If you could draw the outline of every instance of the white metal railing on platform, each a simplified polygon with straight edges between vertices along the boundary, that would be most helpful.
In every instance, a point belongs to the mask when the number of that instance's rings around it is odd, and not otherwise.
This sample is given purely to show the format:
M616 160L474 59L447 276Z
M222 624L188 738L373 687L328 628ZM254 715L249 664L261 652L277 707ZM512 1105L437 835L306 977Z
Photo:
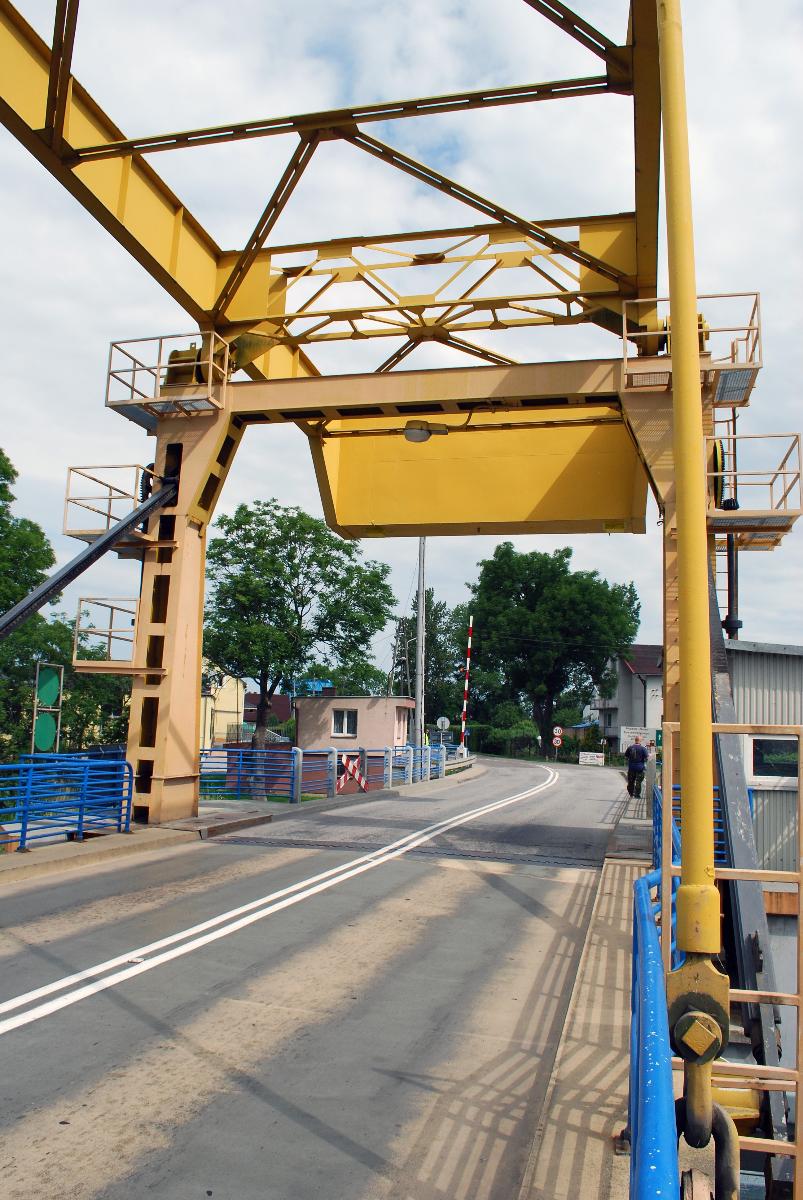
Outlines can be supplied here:
M136 464L113 464L115 465L69 467L65 497L63 531L65 535L79 538L90 539L104 532L134 509L150 494L152 474L151 468Z
M747 403L762 363L760 298L757 292L700 295L698 323L701 360L701 383L710 391L714 405L740 406ZM671 327L668 296L624 300L622 318L624 387L661 389L670 386L672 373L671 350Z
M773 515L800 515L803 510L803 493L801 489L801 466L800 437L797 433L757 434L715 436L706 438L710 507L726 511L742 511Z
M78 610L74 630L73 653L73 667L83 671L114 672L132 672L134 668L133 657L136 640L139 600L131 598L83 597L78 600ZM164 674L157 669L156 674Z
M111 343L107 378L106 405L113 408L141 408L156 417L174 414L188 416L212 411L223 407L229 371L229 344L215 332L201 334L197 332L186 334L173 334Z

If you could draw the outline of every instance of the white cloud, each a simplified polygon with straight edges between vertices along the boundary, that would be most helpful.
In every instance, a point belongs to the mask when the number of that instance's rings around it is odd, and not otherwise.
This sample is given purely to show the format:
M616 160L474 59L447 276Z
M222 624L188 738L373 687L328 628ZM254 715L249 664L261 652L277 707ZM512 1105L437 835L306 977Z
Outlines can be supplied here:
M517 0L460 2L328 0L246 2L229 9L204 0L166 5L160 0L82 0L78 30L75 73L130 135L414 95L602 72L601 63ZM105 350L111 339L190 327L191 321L15 141L0 130L0 217L4 231L0 442L20 470L19 508L43 523L63 562L77 547L60 533L63 481L70 463L148 461L149 443L137 429L103 409ZM742 429L755 433L797 428L800 422L796 372L799 332L803 324L799 136L803 115L803 86L798 68L803 18L794 0L779 0L764 17L746 0L684 5L700 291L762 289L766 367ZM627 100L602 97L372 126L368 131L523 214L542 218L570 212L619 210L632 204L632 150ZM470 222L470 211L347 146L324 144L275 231L274 242ZM292 148L292 139L276 139L154 156L153 163L222 245L237 245L249 233ZM305 438L289 430L250 430L222 498L222 508L270 495L321 512ZM795 602L803 583L803 533L795 531L775 556L742 556L745 637L794 642L803 640ZM635 580L643 602L642 639L660 641L661 555L655 512L650 509L647 538L575 538L575 564L617 581ZM593 330L545 330L483 337L487 344L527 360L618 351L616 342ZM478 559L491 553L495 538L432 539L428 573L437 593L452 604L462 599ZM415 565L414 539L366 543L366 552L392 563L395 594L404 602ZM132 566L103 561L71 592L123 594L136 588ZM624 0L585 1L577 9L614 37L624 32L627 8ZM393 346L346 347L349 369L370 370ZM53 0L28 0L19 6L49 41ZM409 360L409 366L464 362L441 348L428 347ZM324 370L343 369L343 348L325 348L313 355ZM516 538L521 548L554 548L567 538Z

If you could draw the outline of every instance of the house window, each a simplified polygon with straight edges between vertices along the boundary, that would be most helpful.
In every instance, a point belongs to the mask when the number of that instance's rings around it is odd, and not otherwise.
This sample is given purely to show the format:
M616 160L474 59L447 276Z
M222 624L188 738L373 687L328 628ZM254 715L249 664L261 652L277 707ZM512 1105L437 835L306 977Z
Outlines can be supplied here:
M344 736L355 737L357 733L357 709L333 709L333 717L332 732L333 736Z
M766 779L774 781L779 779L798 780L798 748L796 739L779 738L767 736L753 736L751 740L751 763L753 779Z

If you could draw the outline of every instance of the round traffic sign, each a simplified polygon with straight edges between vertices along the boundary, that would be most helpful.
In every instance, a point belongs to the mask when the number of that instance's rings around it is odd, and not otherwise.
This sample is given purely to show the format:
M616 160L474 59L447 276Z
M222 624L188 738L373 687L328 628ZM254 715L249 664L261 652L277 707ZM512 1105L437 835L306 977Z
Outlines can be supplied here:
M52 713L40 711L37 716L34 732L34 750L41 752L50 752L55 749L58 729L56 720Z
M448 717L442 716L437 718L436 724L438 729L444 731L448 729L450 725L450 721Z
M57 668L49 665L40 665L37 683L37 690L39 705L46 708L54 707L58 699L60 688L60 673Z
M556 737L561 737L563 733L563 727L556 725L553 729L553 735Z
M552 744L555 748L562 746L562 738L559 736L554 736L552 740Z

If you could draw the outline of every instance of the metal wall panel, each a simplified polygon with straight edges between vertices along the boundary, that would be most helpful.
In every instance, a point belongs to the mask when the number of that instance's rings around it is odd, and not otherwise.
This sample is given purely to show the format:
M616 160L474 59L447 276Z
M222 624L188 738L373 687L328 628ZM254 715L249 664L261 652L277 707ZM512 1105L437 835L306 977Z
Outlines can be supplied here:
M762 869L793 871L797 870L796 852L797 838L796 792L789 790L764 790L754 789L754 825L759 865Z
M737 718L740 722L764 724L803 724L803 651L798 647L778 647L774 653L769 650L741 648L738 644L731 643L726 646L732 681Z

